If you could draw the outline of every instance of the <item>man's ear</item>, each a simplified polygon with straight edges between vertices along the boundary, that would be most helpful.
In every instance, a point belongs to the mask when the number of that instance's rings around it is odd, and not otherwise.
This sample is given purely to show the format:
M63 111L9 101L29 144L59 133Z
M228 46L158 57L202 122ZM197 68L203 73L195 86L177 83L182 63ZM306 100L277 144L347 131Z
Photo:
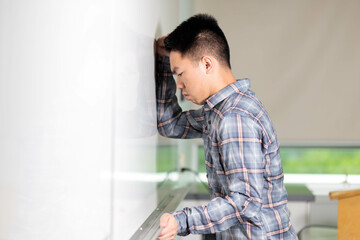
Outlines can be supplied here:
M206 74L209 74L213 72L215 64L214 58L213 58L210 56L203 56L201 59L201 63L203 67L204 71L205 69Z

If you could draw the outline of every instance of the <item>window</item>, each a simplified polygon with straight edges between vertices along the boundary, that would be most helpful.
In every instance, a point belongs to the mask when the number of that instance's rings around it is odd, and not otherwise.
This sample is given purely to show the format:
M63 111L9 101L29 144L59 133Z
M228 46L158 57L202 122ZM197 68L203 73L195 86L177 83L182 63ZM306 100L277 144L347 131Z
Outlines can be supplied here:
M157 172L165 172L174 171L177 169L177 165L178 151L177 152L178 146L176 145L161 145L157 147Z
M360 174L360 147L281 147L280 152L282 159L283 169L284 173L320 174ZM199 161L198 168L199 172L206 172L205 163L204 147L199 146L198 157Z

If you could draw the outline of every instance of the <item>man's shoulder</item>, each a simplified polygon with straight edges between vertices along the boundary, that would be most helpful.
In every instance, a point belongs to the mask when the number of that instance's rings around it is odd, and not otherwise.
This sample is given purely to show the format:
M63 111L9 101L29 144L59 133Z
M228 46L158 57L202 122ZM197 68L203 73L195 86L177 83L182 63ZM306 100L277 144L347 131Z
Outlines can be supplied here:
M244 117L257 118L257 116L261 115L266 112L264 105L261 102L256 96L254 92L252 90L248 89L247 91L241 92L234 92L227 100L222 110L224 116L229 115L235 114L240 115Z

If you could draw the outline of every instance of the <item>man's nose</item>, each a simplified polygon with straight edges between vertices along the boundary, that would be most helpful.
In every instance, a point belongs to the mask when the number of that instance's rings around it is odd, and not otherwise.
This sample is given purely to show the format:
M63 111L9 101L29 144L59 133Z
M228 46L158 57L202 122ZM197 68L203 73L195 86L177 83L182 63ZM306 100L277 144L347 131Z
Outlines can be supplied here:
M176 84L178 89L183 89L184 86L182 81L181 81L179 77L177 79L177 83Z

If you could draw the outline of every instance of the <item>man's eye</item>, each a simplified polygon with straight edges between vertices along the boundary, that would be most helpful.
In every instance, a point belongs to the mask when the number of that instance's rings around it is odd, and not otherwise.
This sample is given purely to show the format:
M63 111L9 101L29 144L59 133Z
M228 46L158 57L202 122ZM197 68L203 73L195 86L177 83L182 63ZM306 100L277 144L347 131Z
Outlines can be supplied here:
M183 73L184 72L180 73L179 72L178 76L181 77Z

